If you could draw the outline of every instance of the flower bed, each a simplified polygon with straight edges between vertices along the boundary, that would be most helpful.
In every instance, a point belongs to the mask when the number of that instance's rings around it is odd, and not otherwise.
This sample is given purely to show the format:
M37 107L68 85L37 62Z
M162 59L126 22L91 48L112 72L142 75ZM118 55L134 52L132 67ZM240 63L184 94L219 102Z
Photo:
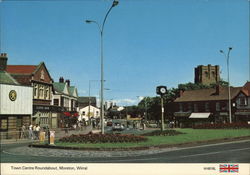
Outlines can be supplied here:
M174 130L165 130L163 131L157 130L155 131L143 134L143 136L172 136L180 134L184 134L184 133Z
M140 142L145 141L148 139L143 136L126 135L118 134L94 134L90 133L88 134L83 134L67 136L60 139L58 140L61 142L67 142L74 143L72 142L81 143L110 143L135 142Z
M245 122L240 122L242 123L227 123L211 124L205 124L199 125L192 127L195 129L235 129L246 128L250 128L250 125L249 124Z

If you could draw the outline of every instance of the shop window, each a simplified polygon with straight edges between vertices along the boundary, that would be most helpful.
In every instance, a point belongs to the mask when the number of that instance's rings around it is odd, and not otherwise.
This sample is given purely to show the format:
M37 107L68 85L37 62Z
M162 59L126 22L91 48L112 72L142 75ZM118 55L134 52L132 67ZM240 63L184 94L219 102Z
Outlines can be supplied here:
M8 128L8 119L6 118L2 118L4 119L0 119L0 130L3 131L7 130Z

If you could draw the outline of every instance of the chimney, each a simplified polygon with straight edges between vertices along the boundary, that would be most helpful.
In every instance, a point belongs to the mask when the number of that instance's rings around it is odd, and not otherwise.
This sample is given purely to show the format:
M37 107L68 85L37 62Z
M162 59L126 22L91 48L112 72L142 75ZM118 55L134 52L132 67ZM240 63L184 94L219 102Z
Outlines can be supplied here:
M69 87L70 85L70 80L69 79L65 81L68 85Z
M7 53L1 53L0 58L0 71L5 71L7 66L7 62L8 58L7 57Z
M182 89L180 89L179 93L179 97L182 97L184 93L184 90Z
M59 83L64 83L64 78L62 77L59 78Z

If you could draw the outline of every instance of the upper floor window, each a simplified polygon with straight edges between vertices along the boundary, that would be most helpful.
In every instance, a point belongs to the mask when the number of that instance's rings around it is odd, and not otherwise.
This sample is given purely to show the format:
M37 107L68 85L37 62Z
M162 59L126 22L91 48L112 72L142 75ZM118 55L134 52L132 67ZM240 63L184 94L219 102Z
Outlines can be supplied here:
M179 111L182 112L183 110L183 106L180 102L179 104Z
M210 109L209 108L209 103L207 101L205 104L205 110L207 113Z
M49 87L46 87L45 90L45 99L50 99Z
M59 106L59 99L54 99L53 102L54 105Z
M220 111L220 103L218 102L216 102L216 111Z
M191 113L192 109L192 104L190 103L188 103L188 111L190 111Z
M245 97L239 97L239 101L238 99L239 103L239 105L242 106L246 106L247 104L247 98Z
M40 79L43 80L44 80L44 71L42 70L41 72Z
M34 86L33 93L34 98L37 98L38 92L38 85L35 84Z
M198 112L198 105L196 104L194 104L194 112Z

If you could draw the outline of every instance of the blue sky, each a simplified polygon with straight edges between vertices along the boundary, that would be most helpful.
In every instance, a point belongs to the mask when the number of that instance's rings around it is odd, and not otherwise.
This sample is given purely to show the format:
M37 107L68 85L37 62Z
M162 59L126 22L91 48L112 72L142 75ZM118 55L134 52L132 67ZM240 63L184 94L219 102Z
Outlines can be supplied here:
M218 51L222 49L227 52L228 46L233 47L230 57L230 77L232 86L242 86L249 78L249 0L120 0L119 5L113 8L106 21L104 33L104 70L105 88L111 89L104 94L106 100L113 100L122 105L136 104L138 100L137 96L155 96L155 87L159 85L165 85L169 88L176 87L180 83L194 82L194 67L207 64L220 65L221 69L221 77L226 80L227 76L225 57ZM6 52L9 56L8 64L37 65L43 60L55 82L61 76L71 80L71 84L77 86L80 96L88 96L89 80L100 80L100 34L96 25L83 23L86 19L97 20L100 24L112 2L111 0L84 0L80 1L54 0L39 1L35 0L23 1L6 0L1 2L1 52ZM91 81L91 96L99 96L99 82Z

